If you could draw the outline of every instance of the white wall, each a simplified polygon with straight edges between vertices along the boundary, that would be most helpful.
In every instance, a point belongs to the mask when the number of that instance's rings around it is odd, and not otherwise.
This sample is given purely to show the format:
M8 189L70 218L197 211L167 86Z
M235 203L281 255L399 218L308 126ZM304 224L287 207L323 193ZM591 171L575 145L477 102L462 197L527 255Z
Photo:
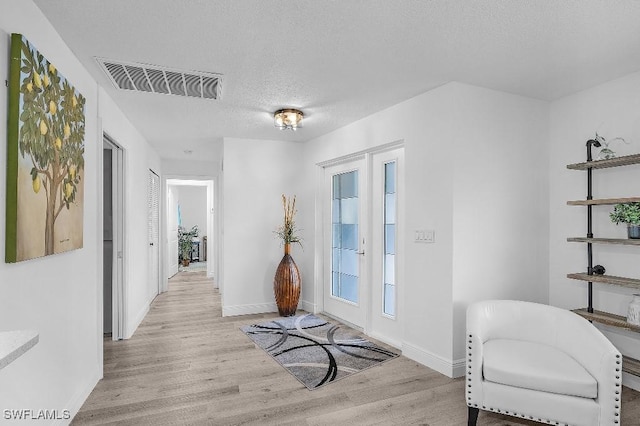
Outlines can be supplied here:
M453 171L451 164L452 147L446 139L451 130L451 112L453 86L444 86L372 115L307 143L305 155L305 172L307 176L307 184L315 188L317 176L321 176L317 164L353 153L396 141L403 140L405 145L406 219L405 252L405 312L398 312L398 316L404 315L404 323L416 325L406 328L403 340L403 353L415 359L419 358L426 364L434 365L440 358L451 359L452 344L451 305L451 257L452 249L451 232ZM316 251L322 253L322 224L319 215L305 216L304 228L316 230L311 236ZM436 229L438 243L431 245L417 245L412 242L413 229ZM323 282L323 265L318 263L305 266L314 269L317 282ZM321 201L319 192L313 200L306 199L305 210L314 211ZM305 293L305 299L321 307L320 297Z
M453 297L454 342L453 357L458 368L464 367L465 343L466 309L471 302L484 299L514 299L548 303L548 215L549 192L548 179L548 103L468 85L456 85L456 103L454 108L456 116L455 138L451 141L454 147L453 224Z
M84 222L84 247L78 250L14 264L4 264L5 249L6 147L0 149L0 212L0 322L0 330L35 329L40 333L40 342L24 356L0 371L0 409L42 408L77 411L101 375L100 353L102 349L100 304L102 299L101 271L98 267L101 254L97 249L102 243L101 217L98 213L99 175L102 166L98 161L101 148L97 117L97 85L32 2L23 0L6 0L0 4L0 82L8 79L8 33L15 32L26 36L87 99L86 108ZM0 95L0 133L2 140L6 141L7 91L4 85Z
M277 266L283 255L283 248L273 232L281 223L283 213L281 199L283 193L290 196L295 194L302 205L307 205L304 201L311 197L309 192L301 183L301 158L303 145L293 142L224 138L224 173L223 196L225 201L223 209L224 225L222 264L223 316L276 311L273 290L273 280ZM303 289L307 289L313 282L308 270L303 267L305 256L312 256L312 249L301 250L296 244L292 251L292 256L299 265ZM313 214L313 210L309 210L300 206L298 210L298 219ZM301 234L305 241L309 234L304 229Z
M110 136L124 151L125 175L125 281L127 306L125 332L125 338L131 337L148 311L151 302L158 292L158 283L151 282L149 271L148 207L147 202L149 170L153 170L156 174L161 175L161 161L159 156L115 104L105 91L99 88L99 111L102 121L103 132ZM159 216L163 216L162 209Z
M550 250L549 254L550 274L550 304L571 309L587 306L587 283L568 279L565 274L575 272L586 272L587 266L586 244L567 243L566 238L574 236L586 236L586 207L567 206L565 201L585 199L587 191L585 171L568 170L565 165L586 161L586 141L594 137L596 132L608 139L623 136L631 144L615 143L610 147L620 155L640 153L640 73L635 73L551 103L550 136L551 145L550 158ZM638 183L640 176L640 165L593 171L593 198L637 197L640 193ZM640 277L640 253L636 247L594 245L594 264L602 264L607 270L607 274L635 278ZM594 284L594 308L625 316L634 290L613 286ZM614 206L595 206L593 210L594 224L593 228L595 237L626 238L625 226L617 226L610 222L608 215ZM612 329L598 325L623 353L638 359L640 355L640 339L638 334ZM624 374L624 383L640 389L640 381ZM594 158L600 150L594 147Z
M208 178L213 179L219 175L221 166L221 160L212 159L194 161L176 160L172 160L162 159L162 169L165 175L169 178L182 178L186 179L193 178Z
M463 84L451 83L372 115L305 144L305 161L306 185L314 185L318 175L318 163L399 140L405 143L406 183L405 279L404 288L404 320L403 353L447 375L462 375L460 360L466 308L471 301L489 297L547 301L546 265L547 253L546 199L548 192L546 180L547 105L541 102ZM511 235L522 221L541 228L532 243L525 244ZM436 244L417 244L412 241L415 229L435 229ZM321 225L318 215L312 221L306 215L303 227L316 230L310 238L321 236ZM321 282L323 265L319 256L315 265L305 265L306 269L315 268L316 281ZM314 200L305 197L304 210L314 209L320 201L317 194ZM313 295L305 293L305 300L319 304ZM316 251L321 250L322 244L316 237L314 244ZM541 261L541 265L528 265L532 262ZM493 274L474 273L488 270Z
M135 330L140 314L148 303L152 292L148 284L146 218L147 170L152 167L159 172L160 160L81 65L36 6L29 0L9 0L0 3L0 36L4 41L0 46L0 80L8 79L8 33L15 32L25 35L86 98L84 245L83 249L14 264L0 263L0 330L32 328L40 332L40 342L24 356L0 372L0 408L19 408L69 410L75 414L102 375L102 179L102 127L127 151L127 257L137 259L134 269L132 261L127 267L127 281L130 285L128 312L128 330L130 335ZM4 242L5 226L6 175L1 173L0 181L0 240ZM0 95L0 117L6 117L7 90ZM0 152L0 169L6 170L6 149ZM0 134L7 135L6 120L0 121ZM4 244L0 244L0 258L4 258Z
M180 208L183 228L190 229L194 226L198 226L199 233L198 235L200 239L207 235L207 186L192 186L182 185L180 186L174 186Z

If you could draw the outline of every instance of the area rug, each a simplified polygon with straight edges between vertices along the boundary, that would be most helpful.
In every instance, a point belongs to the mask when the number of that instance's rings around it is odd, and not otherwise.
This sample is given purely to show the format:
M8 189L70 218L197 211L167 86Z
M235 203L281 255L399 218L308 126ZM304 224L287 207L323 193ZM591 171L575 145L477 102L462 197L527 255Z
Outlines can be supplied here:
M301 316L278 318L268 322L241 327L243 332L310 390L316 389L322 386L361 371L398 356L398 354L383 348L355 334L353 330L326 321L311 314Z

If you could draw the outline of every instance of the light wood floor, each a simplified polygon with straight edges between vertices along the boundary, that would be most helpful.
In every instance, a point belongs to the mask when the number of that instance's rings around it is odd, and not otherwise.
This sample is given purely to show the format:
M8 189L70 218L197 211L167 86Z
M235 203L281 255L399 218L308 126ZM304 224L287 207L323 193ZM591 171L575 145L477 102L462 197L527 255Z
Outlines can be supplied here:
M464 382L460 379L450 379L402 356L314 391L309 391L246 337L238 327L277 316L273 314L221 318L220 296L203 274L182 272L170 281L169 291L157 297L148 314L131 340L117 342L105 341L104 375L73 421L73 425L113 424L134 425L249 425L432 425L465 425L467 412L464 400ZM640 393L624 388L622 425L640 425ZM481 412L478 425L538 425L524 420Z

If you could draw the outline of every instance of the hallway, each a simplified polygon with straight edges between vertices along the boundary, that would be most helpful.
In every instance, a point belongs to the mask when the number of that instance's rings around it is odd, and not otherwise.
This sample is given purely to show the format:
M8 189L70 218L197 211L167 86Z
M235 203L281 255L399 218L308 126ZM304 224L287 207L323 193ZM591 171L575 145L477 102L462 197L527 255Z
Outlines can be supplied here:
M104 376L93 391L74 420L73 425L119 424L128 425L183 425L187 424L234 425L240 424L309 425L341 424L382 425L426 424L433 425L465 425L467 411L463 399L463 383L461 379L452 380L402 356L396 359L314 391L308 391L292 376L260 350L239 330L240 326L278 316L273 314L221 318L220 296L203 272L181 272L169 281L169 291L156 298L148 314L132 339L118 342L105 341ZM625 388L622 425L632 425L640 416L640 401L638 393ZM482 412L479 419L481 425L534 425L526 421Z

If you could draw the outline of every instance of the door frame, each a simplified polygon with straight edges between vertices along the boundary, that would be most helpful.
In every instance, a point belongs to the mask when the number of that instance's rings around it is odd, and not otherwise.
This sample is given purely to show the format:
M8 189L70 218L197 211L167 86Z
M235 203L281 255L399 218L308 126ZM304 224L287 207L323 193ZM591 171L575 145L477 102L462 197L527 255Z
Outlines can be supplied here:
M314 252L314 313L324 313L324 294L326 287L326 265L324 264L325 242L324 222L327 205L325 182L325 168L364 158L367 169L366 175L368 192L367 197L368 201L363 208L363 214L368 217L372 217L371 186L369 180L371 176L370 170L373 154L404 147L404 139L395 141L358 151L328 160L316 163L315 212L315 224L314 233L315 237ZM370 292L367 288L364 292L366 297L362 302L366 308L364 327L353 327L361 330L367 335L371 329L371 314L372 308L371 303ZM365 233L365 252L371 252L372 221L369 219ZM366 276L371 277L371 262L365 260ZM404 305L403 301L397 300L398 308ZM398 269L402 268L403 263L401 262ZM335 318L343 322L347 322L340 318Z
M100 163L103 163L103 151L105 147L110 147L113 152L112 180L113 234L113 255L112 276L113 280L112 291L112 340L122 340L126 337L127 312L126 308L127 298L126 265L127 254L126 239L126 224L125 217L126 207L125 202L126 198L125 193L126 184L125 167L126 151L107 132L103 132L102 145L99 151ZM104 176L101 172L100 179L99 215L103 216L103 200L104 194L102 188ZM104 300L100 296L101 302L100 314L102 317ZM99 257L103 259L103 252L101 248ZM101 235L104 231L101 224L100 229ZM104 267L99 269L101 274ZM103 283L103 278L98 281ZM103 331L103 325L99 329Z
M214 284L214 288L220 288L220 264L219 259L220 247L219 202L218 178L207 176L163 175L161 187L161 211L164 212L160 225L162 250L161 251L161 287L163 292L168 290L168 277L166 265L169 260L169 253L167 229L168 205L167 195L168 187L171 185L182 184L187 186L189 181L195 186L206 186L207 190L207 208L208 212L207 221L207 234L212 236L209 239L207 247L207 278L213 278Z

